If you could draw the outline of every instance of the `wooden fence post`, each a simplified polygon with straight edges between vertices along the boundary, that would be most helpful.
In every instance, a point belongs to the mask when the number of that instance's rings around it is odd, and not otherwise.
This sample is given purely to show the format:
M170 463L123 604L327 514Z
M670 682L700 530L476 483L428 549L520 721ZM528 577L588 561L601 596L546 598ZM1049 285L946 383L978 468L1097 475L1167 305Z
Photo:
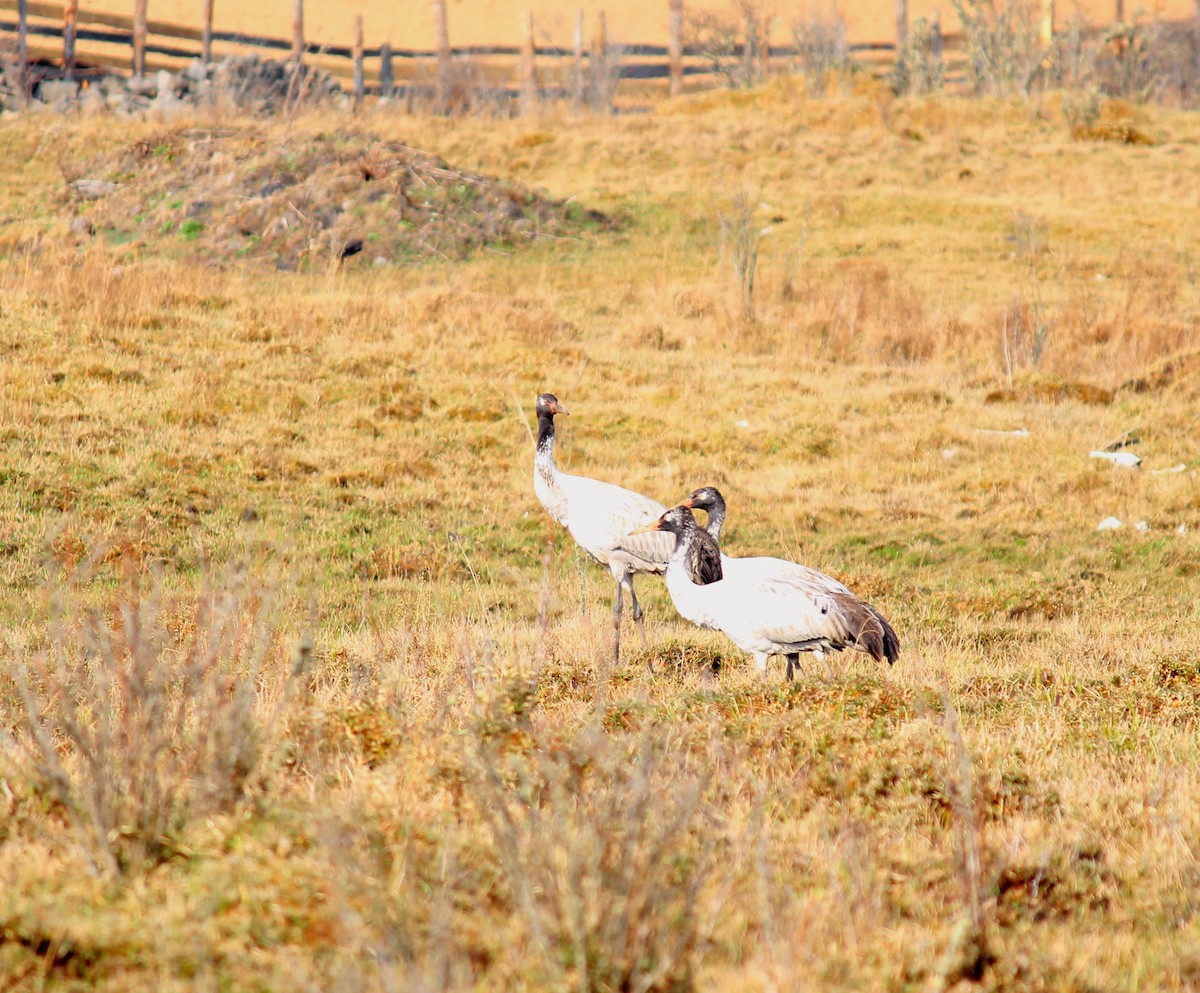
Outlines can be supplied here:
M214 0L204 0L202 16L203 20L202 29L202 51L201 56L202 62L206 65L212 61L212 40Z
M599 103L599 109L606 114L611 110L608 89L608 46L606 12L602 9L596 13L596 27L590 59L593 91L593 101Z
M394 94L394 72L392 51L389 42L385 41L380 47L379 57L380 61L379 75L380 79L381 96L390 99Z
M580 8L577 13L574 42L573 67L574 71L573 86L573 102L575 113L579 112L582 106L584 95L583 57L584 39L584 12Z
M365 85L363 60L364 56L363 27L363 19L361 14L357 14L354 21L353 54L353 76L354 96L353 109L357 113L361 106L364 96Z
M668 18L669 36L669 96L678 96L682 91L683 83L683 49L682 36L683 14L683 0L669 0L669 14Z
M65 0L63 11L63 61L65 80L73 81L76 61L75 49L76 45L78 0Z
M148 0L135 0L134 7L133 32L132 38L133 44L133 61L132 70L134 75L140 77L145 76L145 51L147 28L147 10Z
M432 6L436 37L436 101L439 113L444 112L447 108L451 56L449 39L447 9L445 0L433 0Z
M303 0L293 0L293 35L291 56L297 68L302 64L305 48L304 23Z
M908 0L895 0L896 44L896 50L898 58L903 50L907 45L909 32L908 7Z
M533 13L527 9L522 12L523 32L523 40L521 50L522 101L521 113L527 116L536 114L538 101L538 86L536 70L536 48Z
M1042 0L1042 9L1039 36L1040 47L1048 48L1052 45L1054 37L1055 7L1055 0Z
M18 33L17 48L19 100L23 107L28 96L28 51L27 36L28 32L27 17L27 0L18 0L17 10L18 18Z
M742 85L749 86L753 84L757 55L757 32L758 28L755 10L752 6L748 5L745 10L744 17L744 39L742 51Z
M771 19L769 15L765 15L762 20L758 35L759 49L758 49L761 79L765 82L769 78L771 65L770 36Z

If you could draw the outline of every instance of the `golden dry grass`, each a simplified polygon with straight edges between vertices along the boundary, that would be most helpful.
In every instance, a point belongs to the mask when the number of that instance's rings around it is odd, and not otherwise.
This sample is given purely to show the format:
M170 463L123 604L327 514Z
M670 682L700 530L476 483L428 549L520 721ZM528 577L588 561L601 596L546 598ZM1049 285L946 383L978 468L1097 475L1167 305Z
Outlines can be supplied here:
M260 756L232 799L213 800L230 773L204 765L150 859L128 833L91 841L54 789L11 756L0 772L0 971L10 989L869 989L1188 990L1200 983L1197 568L1196 277L1192 226L1200 131L1193 117L1148 111L1136 120L1155 145L1073 141L1056 97L1030 106L895 101L875 91L825 103L774 86L762 92L694 97L644 118L510 122L369 117L365 125L476 170L497 172L630 219L625 229L447 264L331 267L294 275L200 266L173 234L115 245L71 235L63 172L164 127L99 121L6 122L0 268L0 551L4 555L0 715L20 739L26 711L9 676L27 660L35 709L62 714L58 685L103 712L79 663L87 624L162 607L165 667L190 645L199 580L240 561L252 590L279 587L275 640L257 675L260 698L246 724ZM894 670L839 658L837 678L765 683L721 636L682 625L657 580L642 579L648 636L615 671L608 662L609 585L546 518L532 496L526 417L538 389L553 389L574 412L562 426L561 463L669 500L713 482L731 499L730 551L789 555L836 573L886 612L905 646ZM742 321L717 221L739 187L764 200L757 321ZM1144 469L1118 470L1086 454L1132 431ZM294 697L283 691L304 637L314 646ZM253 673L244 645L222 653L221 674ZM345 124L315 117L276 125L279 136ZM65 660L65 684L35 665L52 648ZM163 592L135 597L128 577L154 574ZM96 854L106 844L130 861L113 873ZM72 776L83 767L64 736L57 754ZM1111 513L1128 523L1115 533L1094 530Z

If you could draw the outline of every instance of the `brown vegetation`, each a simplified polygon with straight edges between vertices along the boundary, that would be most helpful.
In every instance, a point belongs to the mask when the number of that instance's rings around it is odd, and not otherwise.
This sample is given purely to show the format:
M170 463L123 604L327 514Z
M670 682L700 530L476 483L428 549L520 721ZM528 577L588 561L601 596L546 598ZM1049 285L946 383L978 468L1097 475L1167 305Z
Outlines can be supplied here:
M1191 117L1148 110L1155 146L1073 140L1057 95L1029 104L897 99L877 88L822 102L778 85L673 102L654 116L526 122L369 117L364 128L440 157L454 172L497 175L629 222L446 261L280 273L251 264L205 265L161 228L121 244L71 231L67 215L79 162L116 161L162 125L25 119L0 132L6 182L0 190L0 614L0 973L10 989L448 989L712 990L972 988L1046 990L1191 989L1197 978L1200 798L1194 399L1197 283L1190 245L1199 131ZM679 623L660 584L645 583L648 644L612 669L607 581L548 524L530 490L529 404L549 387L574 411L561 427L561 464L668 500L714 482L730 497L729 551L788 555L837 574L887 614L905 645L894 669L840 657L835 678L763 682L725 640ZM761 223L751 321L721 245L721 218L737 189L755 191ZM323 147L328 117L248 129L268 148ZM1099 464L1087 452L1136 437L1140 471ZM1116 532L1094 530L1108 514L1130 523Z

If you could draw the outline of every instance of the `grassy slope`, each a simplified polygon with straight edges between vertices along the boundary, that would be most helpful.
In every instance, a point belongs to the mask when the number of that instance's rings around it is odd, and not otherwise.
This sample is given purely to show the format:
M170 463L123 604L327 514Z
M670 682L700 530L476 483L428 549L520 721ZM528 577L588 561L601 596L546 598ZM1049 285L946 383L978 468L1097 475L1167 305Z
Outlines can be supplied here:
M89 878L47 811L16 779L0 841L0 967L17 986L296 988L373 985L377 961L398 983L541 988L574 973L554 954L536 954L536 917L503 867L566 874L563 851L613 848L643 784L628 781L620 755L666 755L654 786L666 814L699 776L703 805L667 850L698 880L696 982L705 989L940 987L959 979L966 852L977 851L992 955L984 984L1035 989L1185 988L1196 981L1197 702L1194 379L1093 403L1058 396L1066 386L1113 390L1190 348L1199 303L1191 245L1199 130L1191 117L1142 120L1156 147L1070 142L1058 111L934 102L899 106L874 95L805 104L780 88L754 97L703 96L647 118L529 123L372 118L369 125L472 169L501 172L633 219L624 234L447 265L286 276L227 273L174 261L172 244L77 247L67 232L57 163L159 126L7 122L0 422L6 641L36 636L43 549L73 561L99 538L127 539L186 587L203 553L219 562L246 547L287 558L299 591L283 625L302 628L310 595L318 618L316 670L309 693L282 731L297 757L252 804L183 829L179 858L126 884ZM609 588L545 520L528 487L529 441L519 415L547 387L576 411L563 427L561 463L669 499L716 481L732 501L731 550L789 554L841 575L892 618L905 647L890 673L851 657L837 680L762 685L727 643L676 622L660 582L644 580L649 642L616 674L606 668ZM524 848L485 814L498 803L478 765L552 780L562 755L591 769L580 810L564 799ZM756 323L739 321L715 221L736 186L760 190L775 224L764 244ZM1007 397L999 330L1014 299L1038 300L1053 329L1040 371L1018 369ZM1181 474L1119 472L1085 455L1132 428L1148 468L1188 463ZM966 775L942 712L953 700L975 771ZM551 536L549 629L536 624L546 539ZM1094 531L1106 515L1151 522L1149 533ZM531 699L512 680L545 659ZM715 684L704 672L714 651L726 662ZM978 433L1025 426L1028 440Z

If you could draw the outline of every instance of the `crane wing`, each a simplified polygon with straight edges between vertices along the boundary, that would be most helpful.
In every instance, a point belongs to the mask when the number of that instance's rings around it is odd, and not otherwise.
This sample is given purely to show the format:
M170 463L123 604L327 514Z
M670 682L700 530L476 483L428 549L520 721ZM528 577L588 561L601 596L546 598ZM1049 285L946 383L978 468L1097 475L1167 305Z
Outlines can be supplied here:
M615 551L629 558L630 564L640 571L664 571L674 546L674 536L661 531L631 536L629 532L661 516L667 509L664 505L643 495L616 485L584 477L560 475L560 482L569 495L569 513L567 525L573 537L590 554L606 562Z

